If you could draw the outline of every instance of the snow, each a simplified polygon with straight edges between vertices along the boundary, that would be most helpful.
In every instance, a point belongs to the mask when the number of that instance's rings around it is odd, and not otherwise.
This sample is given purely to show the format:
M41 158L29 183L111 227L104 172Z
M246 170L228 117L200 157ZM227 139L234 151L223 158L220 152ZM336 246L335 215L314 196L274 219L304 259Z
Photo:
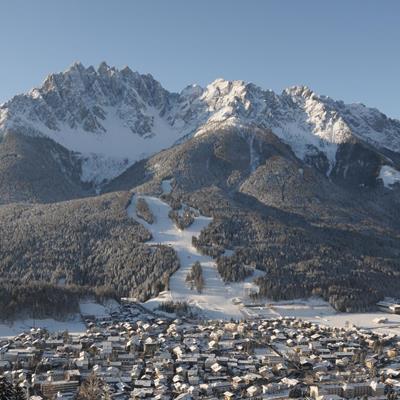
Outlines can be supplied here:
M345 104L339 101L335 102L330 99L331 102L340 107L343 117L354 133L357 136L378 147L386 147L392 151L399 152L400 148L399 132L400 132L400 120L391 119L387 117L375 108L370 108L361 103Z
M113 300L109 300L103 304L100 304L92 300L80 301L80 312L83 316L87 315L100 316L110 315L110 313L119 309L119 306L117 302Z
M367 313L339 313L325 316L320 321L317 319L313 321L323 325L342 328L348 326L355 326L362 329L371 330L375 332L387 334L395 334L400 335L400 315L378 312L371 312ZM377 321L383 318L387 318L388 322L382 323Z
M82 333L86 331L86 327L82 321L79 315L76 315L64 321L60 321L53 319L36 319L34 320L30 318L26 319L19 319L9 323L4 322L0 323L0 337L14 337L22 332L30 330L33 327L39 328L39 327L47 329L50 332L61 332L66 330L71 333Z
M381 312L349 313L336 312L327 302L319 298L309 298L307 299L296 299L289 301L265 301L265 307L246 309L249 318L260 317L266 318L289 317L294 317L305 320L324 326L343 328L348 327L355 326L361 329L365 329L384 334L395 334L400 335L400 315Z
M284 317L287 316L292 316L310 320L323 318L328 315L333 315L337 312L326 302L321 299L317 298L309 298L307 299L297 299L289 301L267 302L266 305L272 310L280 316Z
M270 128L281 140L289 145L299 159L304 159L311 149L315 148L326 154L332 169L336 161L336 152L339 144L346 142L351 138L352 133L349 127L336 111L309 89L304 87L298 87L287 89L280 97L271 91L265 91L251 84L246 84L242 81L224 81L220 79L208 86L200 99L207 104L204 112L208 119L196 131L195 136L200 136L212 131L212 127L217 123L229 124L238 127L256 123L262 126ZM252 159L252 169L257 163L251 140L250 147Z
M387 165L385 165L381 167L380 173L378 177L380 179L382 179L383 183L386 188L392 188L393 184L400 183L400 171L397 170Z
M265 90L251 83L218 79L211 83L204 89L197 85L187 86L180 94L170 93L163 89L160 84L126 68L120 71L103 63L97 71L92 67L86 68L81 64L75 64L63 73L49 76L42 88L34 89L26 95L18 95L0 107L0 136L10 128L19 128L28 134L48 136L67 148L81 154L83 162L82 180L99 184L116 176L135 162L191 137L213 132L218 124L227 124L237 127L253 125L270 129L283 141L291 147L298 158L302 159L316 149L326 154L332 168L336 161L336 152L339 144L349 141L354 135L378 147L386 147L394 151L400 151L400 121L388 118L377 110L360 104L348 104L318 95L307 87L297 86L285 90L279 95L270 90ZM250 143L253 170L257 165L257 155ZM47 101L50 93L57 101ZM115 87L121 89L117 92L108 88Z
M132 163L133 161L127 158L118 158L93 153L81 156L82 164L82 169L81 178L82 182L94 183L95 185L99 185L105 181L108 181L124 172Z
M204 228L213 220L199 214L191 226L183 230L179 230L169 218L168 213L171 209L168 205L158 198L149 196L134 195L127 214L142 224L152 233L153 237L151 241L147 242L148 246L159 244L173 247L180 261L180 268L170 277L169 286L169 291L160 293L158 297L150 300L144 305L151 309L156 309L161 302L170 301L186 301L203 316L210 319L219 319L242 318L241 305L234 303L233 299L245 297L246 288L257 290L252 282L255 276L262 273L255 270L253 276L240 283L224 283L217 270L216 263L211 257L200 254L192 244L192 236L197 237ZM190 289L189 285L185 280L190 268L197 261L201 262L205 284L202 293ZM136 202L138 198L145 198L156 220L153 224L149 224L136 216Z
M251 171L254 172L257 168L259 165L259 158L256 150L254 147L254 143L255 135L252 135L249 140L250 158L250 163Z
M104 107L106 118L102 123L105 132L88 132L81 128L73 129L65 123L60 125L58 130L53 130L41 123L26 122L28 126L48 137L70 150L80 153L82 161L82 172L81 179L86 182L100 183L104 180L109 180L119 175L135 162L147 157L171 146L181 137L179 131L173 128L161 117L156 109L148 106L144 115L153 119L152 133L141 136L133 131L127 126L118 114L118 109L111 107Z
M12 337L17 335L22 332L30 330L33 327L39 328L39 327L47 329L50 332L58 332L67 330L70 333L82 333L86 332L86 327L80 316L93 315L97 317L110 315L111 312L119 309L119 304L114 300L109 300L103 304L96 303L94 300L89 299L80 302L80 313L71 316L65 320L45 319L22 318L11 322L0 322L0 337Z
M150 246L160 244L173 247L179 258L181 266L170 278L168 291L161 292L158 296L147 301L144 306L152 310L156 309L163 301L187 301L203 318L216 319L238 319L292 317L308 320L317 324L335 327L343 327L353 324L361 328L373 330L377 332L394 333L400 334L400 315L396 315L379 312L365 313L338 313L326 302L319 298L299 299L277 302L262 298L259 305L251 304L248 297L248 291L258 291L253 281L255 277L262 276L263 272L255 270L252 276L243 282L235 283L224 283L217 270L215 262L211 257L201 255L192 245L192 236L198 237L200 233L213 219L203 216L197 210L197 216L193 224L184 230L179 230L167 215L171 208L159 198L143 195L133 195L132 201L128 209L128 215L144 225L153 235L153 239L146 244ZM201 262L205 286L201 294L191 289L185 279L192 265L197 261ZM157 221L150 225L136 216L136 202L138 198L145 198ZM168 190L170 181L162 181L163 190ZM224 256L229 256L233 255L233 250L225 250ZM383 324L376 321L382 318L387 318L388 322Z

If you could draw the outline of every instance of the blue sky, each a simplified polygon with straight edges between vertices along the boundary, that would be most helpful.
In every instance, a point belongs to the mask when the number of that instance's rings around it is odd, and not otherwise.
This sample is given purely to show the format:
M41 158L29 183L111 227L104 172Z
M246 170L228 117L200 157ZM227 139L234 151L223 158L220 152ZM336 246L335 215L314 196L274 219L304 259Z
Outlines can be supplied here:
M39 85L48 73L64 70L75 61L80 60L85 65L97 65L104 60L109 64L119 67L126 65L143 73L151 73L169 90L178 91L190 83L206 84L217 78L242 79L279 92L286 87L297 84L306 84L318 93L349 102L357 101L378 108L389 116L400 118L400 0L337 0L333 1L313 0L200 0L108 0L2 0L0 4L0 35L1 39L0 78L0 103L17 94Z

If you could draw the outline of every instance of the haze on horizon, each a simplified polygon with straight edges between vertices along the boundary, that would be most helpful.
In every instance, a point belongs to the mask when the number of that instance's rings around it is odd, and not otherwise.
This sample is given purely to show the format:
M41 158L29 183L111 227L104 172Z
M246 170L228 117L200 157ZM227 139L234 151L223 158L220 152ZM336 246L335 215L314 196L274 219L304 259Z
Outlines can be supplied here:
M114 2L98 0L95 5L91 2L42 0L37 2L17 0L2 4L3 19L0 29L2 39L2 61L0 65L0 104L16 94L25 92L40 84L49 73L62 71L79 59L85 66L96 65L103 61L121 68L125 65L142 73L151 73L168 90L179 91L189 84L196 83L204 86L217 78L246 80L278 92L291 85L307 85L318 93L348 102L360 102L379 109L390 117L400 118L399 96L400 90L399 68L400 62L400 28L398 21L400 2L393 0L382 2L367 0L324 2L313 0L298 2L288 1L269 1L207 0L196 3L183 0Z

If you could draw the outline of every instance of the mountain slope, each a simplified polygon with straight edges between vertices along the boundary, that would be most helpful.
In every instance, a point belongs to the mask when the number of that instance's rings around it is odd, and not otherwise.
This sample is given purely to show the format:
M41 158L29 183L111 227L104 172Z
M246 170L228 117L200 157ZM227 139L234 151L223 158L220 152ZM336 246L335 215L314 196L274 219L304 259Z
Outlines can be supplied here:
M41 87L34 89L27 94L16 96L0 107L0 136L5 136L8 130L35 137L49 137L69 150L81 154L82 165L81 180L99 185L117 176L135 162L193 136L199 136L209 132L213 125L223 123L237 127L250 125L270 130L292 149L298 158L315 164L328 175L335 169L338 150L342 145L355 142L366 143L386 156L386 164L393 166L393 160L389 153L397 154L400 150L400 122L389 118L375 109L371 109L359 104L348 105L317 94L302 86L286 89L279 95L269 90L264 90L251 83L218 79L203 89L196 85L188 86L180 94L167 92L151 75L142 75L126 67L120 70L103 63L97 69L77 63L64 72L49 75Z
M157 246L149 247L142 242L151 239L150 233L128 216L126 209L130 200L130 194L121 192L100 196L55 203L35 205L17 204L0 206L0 319L17 316L21 306L28 307L25 312L35 312L36 317L40 315L47 318L54 307L41 291L47 290L55 298L60 297L59 301L66 311L79 312L79 308L71 310L71 306L78 306L77 298L91 295L95 289L105 295L126 296L134 296L143 301L155 295L167 285L169 275L177 269L179 265L175 253L167 246ZM56 315L60 316L64 310L58 309Z
M46 203L81 197L95 193L90 185L81 182L81 163L76 154L66 149L50 139L44 137L34 138L13 132L9 132L0 143L0 204L4 204L16 202L41 202Z
M298 159L289 146L285 144L271 131L249 126L239 128L222 123L205 134L197 136L131 167L107 186L107 190L131 189L137 192L160 195L176 209L183 203L188 204L215 219L202 233L196 245L202 253L215 256L221 276L227 280L241 280L245 276L245 266L254 266L266 274L258 280L261 293L271 298L280 299L318 295L323 297L340 310L363 310L374 306L377 300L387 295L399 296L400 266L398 259L400 252L400 184L387 190L374 174L379 171L381 154L366 144L352 144L354 168L349 167L346 181L337 177L328 180L324 172ZM171 195L162 195L162 182L165 178L171 180ZM226 248L232 251L231 256L222 256ZM369 163L360 163L368 154L371 158Z
M173 250L165 246L148 246L142 243L151 238L138 225L128 220L127 209L133 192L161 196L177 212L186 204L214 219L192 243L201 254L213 257L223 281L238 281L245 278L249 266L261 271L258 281L261 294L276 299L316 295L323 297L340 310L365 310L385 295L400 296L400 123L362 105L348 105L316 94L306 87L292 87L279 95L246 82L217 80L204 88L194 85L177 94L168 92L149 75L141 75L126 68L119 70L103 64L97 69L76 64L67 71L49 76L42 87L14 98L0 107L0 216L2 229L0 255L3 283L12 278L22 287L29 279L50 281L56 286L59 274L75 285L106 286L117 295L134 294L145 300L167 286L168 277L178 266ZM164 194L165 179L171 183L172 193ZM53 204L15 204L16 202Z

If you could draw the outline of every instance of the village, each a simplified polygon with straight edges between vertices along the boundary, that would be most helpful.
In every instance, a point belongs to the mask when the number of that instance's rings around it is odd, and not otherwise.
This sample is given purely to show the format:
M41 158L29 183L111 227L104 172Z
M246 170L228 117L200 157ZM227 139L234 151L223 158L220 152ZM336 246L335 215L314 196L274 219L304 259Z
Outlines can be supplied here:
M400 367L399 338L396 334L378 333L352 326L341 328L327 327L293 317L261 318L244 321L198 320L183 316L174 318L147 310L142 305L132 302L124 302L120 309L107 316L86 316L86 332L77 334L65 332L51 333L41 328L33 328L12 338L2 339L0 343L0 374L21 387L28 399L75 399L81 386L89 380L100 381L105 394L102 398L127 400L134 399L263 399L312 398L316 400L366 398L382 399L395 398L400 391Z

